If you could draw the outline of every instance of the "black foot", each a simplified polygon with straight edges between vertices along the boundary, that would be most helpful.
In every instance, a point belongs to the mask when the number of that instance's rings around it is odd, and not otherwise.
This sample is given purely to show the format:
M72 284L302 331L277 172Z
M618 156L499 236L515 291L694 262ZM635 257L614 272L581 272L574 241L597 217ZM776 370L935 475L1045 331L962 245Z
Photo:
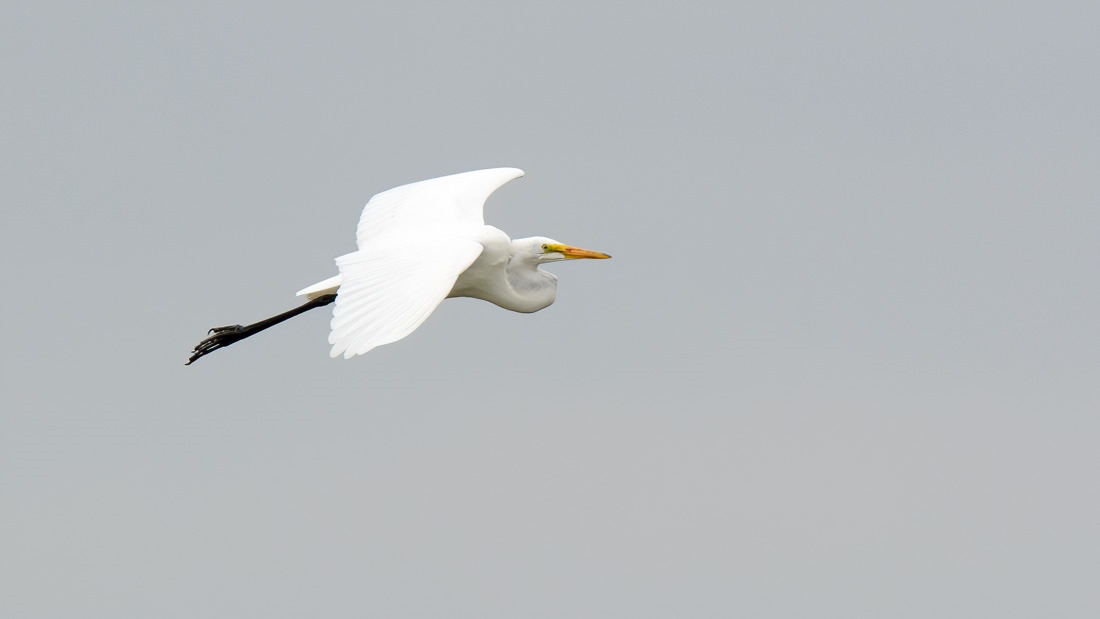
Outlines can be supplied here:
M247 337L252 334L252 330L240 325L226 326L213 328L208 331L209 335L193 348L192 355L185 365L189 365L198 359L216 350L230 345Z

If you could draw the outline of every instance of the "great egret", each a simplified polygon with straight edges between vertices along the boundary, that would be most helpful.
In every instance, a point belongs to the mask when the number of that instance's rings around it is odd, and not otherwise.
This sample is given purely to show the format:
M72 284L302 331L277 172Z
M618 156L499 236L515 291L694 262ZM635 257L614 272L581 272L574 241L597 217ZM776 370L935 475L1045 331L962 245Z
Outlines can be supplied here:
M335 302L329 338L331 356L349 358L403 338L419 327L446 297L474 297L513 311L527 313L538 311L554 303L558 278L538 268L541 263L580 258L603 259L611 257L604 253L572 247L542 236L513 240L497 228L483 224L484 201L499 187L525 173L517 168L496 168L456 174L400 186L375 195L365 206L356 229L358 250L336 259L339 274L297 292L309 300L297 308L253 324L216 327L194 349L187 365L202 357L309 310Z

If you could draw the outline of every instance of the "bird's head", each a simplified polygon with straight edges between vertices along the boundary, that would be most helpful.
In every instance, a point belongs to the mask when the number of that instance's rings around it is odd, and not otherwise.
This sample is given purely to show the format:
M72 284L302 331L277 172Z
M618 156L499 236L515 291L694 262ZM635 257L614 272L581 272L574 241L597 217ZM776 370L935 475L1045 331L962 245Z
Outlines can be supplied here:
M585 258L592 259L604 259L611 258L610 255L600 252L573 247L545 237L531 237L512 241L516 257L539 263Z

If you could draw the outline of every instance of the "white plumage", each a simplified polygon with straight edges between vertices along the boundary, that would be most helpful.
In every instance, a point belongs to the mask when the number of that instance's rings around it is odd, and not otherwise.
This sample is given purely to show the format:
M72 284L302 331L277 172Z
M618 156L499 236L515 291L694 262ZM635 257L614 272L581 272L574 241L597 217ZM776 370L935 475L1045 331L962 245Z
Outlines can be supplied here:
M302 307L248 326L217 327L195 349L189 362L308 310L335 302L329 339L331 356L351 357L401 339L419 327L445 298L462 296L482 299L517 312L535 312L553 303L556 293L557 277L538 268L541 263L574 258L610 258L606 254L572 247L542 236L512 240L502 231L484 224L483 209L486 199L500 186L525 174L517 168L496 168L457 174L404 185L374 195L364 208L357 229L358 250L335 259L339 274L297 292L310 300Z

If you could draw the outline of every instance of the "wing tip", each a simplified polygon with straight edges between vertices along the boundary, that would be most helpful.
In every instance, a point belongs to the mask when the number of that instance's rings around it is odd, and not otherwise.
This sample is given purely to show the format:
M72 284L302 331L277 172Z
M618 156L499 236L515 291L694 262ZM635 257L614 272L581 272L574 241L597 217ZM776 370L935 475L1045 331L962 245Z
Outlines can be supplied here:
M511 180L521 177L525 175L525 171L519 168L513 167L498 167L496 168L488 168L463 172L459 172L435 179L427 179L430 180L438 180L443 178L479 175L495 175L506 176L507 179L501 182L501 185Z
M372 343L367 346L359 348L352 346L347 342L329 342L333 344L329 352L330 358L334 359L342 356L345 360L357 356L362 355L372 350L382 344L376 343Z

